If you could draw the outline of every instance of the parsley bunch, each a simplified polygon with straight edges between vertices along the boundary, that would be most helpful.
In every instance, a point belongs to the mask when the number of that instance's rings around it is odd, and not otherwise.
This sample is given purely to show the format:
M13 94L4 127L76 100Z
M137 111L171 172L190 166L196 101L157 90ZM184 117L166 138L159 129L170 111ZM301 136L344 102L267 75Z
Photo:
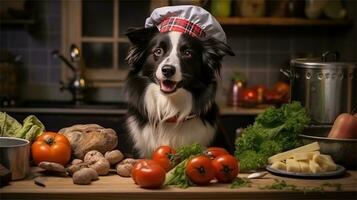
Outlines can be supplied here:
M300 103L295 101L289 104L285 104L278 108L270 107L264 112L258 115L253 125L249 126L243 131L241 136L236 139L235 144L236 150L235 155L240 161L240 167L241 171L246 171L259 169L265 167L267 163L267 159L271 156L284 151L295 148L302 144L298 136L304 128L311 121L305 110Z

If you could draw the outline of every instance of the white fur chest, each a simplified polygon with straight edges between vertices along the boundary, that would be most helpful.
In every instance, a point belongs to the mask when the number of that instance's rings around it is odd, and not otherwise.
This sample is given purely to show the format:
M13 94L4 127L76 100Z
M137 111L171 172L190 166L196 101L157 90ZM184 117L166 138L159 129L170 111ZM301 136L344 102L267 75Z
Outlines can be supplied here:
M127 121L130 129L130 133L133 137L136 149L138 149L141 157L150 157L152 152L158 147L162 145L168 145L174 148L194 143L198 143L206 147L213 140L215 133L215 128L208 123L203 123L200 118L195 118L188 120L183 120L190 115L192 108L192 97L191 93L183 89L179 89L174 94L168 95L164 95L156 84L150 84L146 90L144 102L145 102L145 108L149 117L149 122L141 129L135 117L130 117ZM178 119L178 123L169 123L165 120L176 116Z

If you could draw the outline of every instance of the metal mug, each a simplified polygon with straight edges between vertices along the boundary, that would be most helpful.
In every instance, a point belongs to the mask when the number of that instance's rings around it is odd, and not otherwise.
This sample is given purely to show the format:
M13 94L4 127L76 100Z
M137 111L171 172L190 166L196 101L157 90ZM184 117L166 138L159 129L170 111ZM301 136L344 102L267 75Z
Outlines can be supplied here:
M327 52L322 55L322 58L300 58L291 60L290 65L290 70L280 70L290 78L291 100L300 101L305 107L310 115L313 124L332 124L338 115L345 112L350 112L354 109L356 109L357 81L357 74L356 67L353 63L338 62L339 54L335 52ZM327 61L327 56L332 56L334 57L333 61Z
M30 143L28 140L24 139L17 138L11 137L0 137L0 163L5 167L11 171L12 176L12 180L19 180L24 178L29 174L30 168L29 160L30 158Z

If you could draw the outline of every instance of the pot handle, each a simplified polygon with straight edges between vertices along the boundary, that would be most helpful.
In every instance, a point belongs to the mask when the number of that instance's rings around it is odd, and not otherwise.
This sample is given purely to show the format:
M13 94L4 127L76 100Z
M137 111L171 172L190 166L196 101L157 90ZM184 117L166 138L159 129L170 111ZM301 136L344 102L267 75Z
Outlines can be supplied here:
M327 62L327 58L329 55L333 55L334 57L333 61L339 61L340 57L340 56L339 52L335 51L327 51L323 53L322 56L322 60L323 62Z
M282 73L289 78L292 78L292 74L290 70L281 68L280 71Z

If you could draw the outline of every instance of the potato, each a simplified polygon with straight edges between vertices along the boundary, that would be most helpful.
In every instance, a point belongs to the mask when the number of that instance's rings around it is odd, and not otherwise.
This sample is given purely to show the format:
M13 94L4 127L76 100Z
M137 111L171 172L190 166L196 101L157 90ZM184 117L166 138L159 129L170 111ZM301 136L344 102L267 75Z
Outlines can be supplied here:
M114 164L118 163L124 159L124 156L121 151L117 150L112 150L114 151L110 151L106 152L104 157L109 161L110 165L114 165Z
M103 154L98 151L94 150L87 152L85 156L84 157L84 162L87 163L88 163L89 168L95 169L99 176L100 175L107 175L109 172L110 168L110 164L108 160L104 158Z
M98 180L98 176L97 172L93 169L89 168L83 168L73 174L73 183L76 184L83 185L87 185L91 183L91 181L96 180Z

